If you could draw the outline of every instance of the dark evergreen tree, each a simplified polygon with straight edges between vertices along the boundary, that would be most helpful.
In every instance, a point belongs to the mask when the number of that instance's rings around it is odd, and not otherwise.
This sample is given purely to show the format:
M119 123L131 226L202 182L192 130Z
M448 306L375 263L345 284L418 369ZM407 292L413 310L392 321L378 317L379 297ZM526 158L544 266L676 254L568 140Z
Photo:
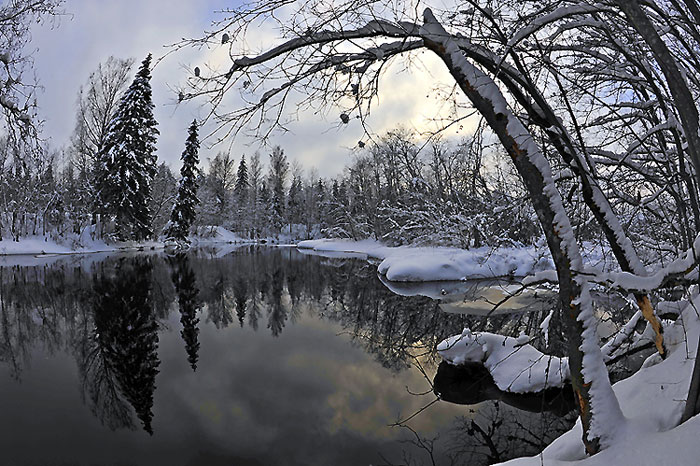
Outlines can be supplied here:
M277 145L270 155L269 180L269 188L271 189L272 213L273 216L271 224L272 224L276 233L280 232L285 214L285 208L286 204L285 199L286 195L285 190L285 185L289 168L288 162L283 150Z
M200 346L198 339L199 330L197 326L199 319L196 314L201 307L199 296L199 290L196 285L196 279L195 274L189 263L188 257L184 254L178 254L172 261L173 268L172 279L176 292L181 316L180 321L182 325L181 336L184 342L189 362L194 372L196 371L198 358L198 353Z
M249 189L248 171L247 166L245 160L245 156L243 156L239 165L237 173L237 177L234 189L234 193L238 202L240 206L244 205L247 199L248 187Z
M198 154L199 146L197 121L195 119L192 123L189 129L189 133L184 150L181 157L182 162L181 175L177 196L171 215L170 223L165 233L167 237L186 243L189 231L196 218L196 208L199 202L197 195L198 185Z
M156 172L155 143L159 133L153 113L152 91L150 85L150 72L151 54L143 62L132 83L122 98L119 105L110 122L107 136L98 156L101 167L97 185L101 212L116 219L116 234L119 239L142 240L152 235L152 220L149 206L151 199L151 184Z
M238 169L233 193L236 215L234 225L234 229L244 235L248 234L253 226L250 217L250 210L251 206L248 205L250 186L248 172L248 168L245 160L245 156L242 156Z
M300 178L294 177L291 183L287 198L287 215L290 226L290 234L292 229L292 224L299 223L301 218L301 213L303 208L302 203L303 202L302 195L303 187Z

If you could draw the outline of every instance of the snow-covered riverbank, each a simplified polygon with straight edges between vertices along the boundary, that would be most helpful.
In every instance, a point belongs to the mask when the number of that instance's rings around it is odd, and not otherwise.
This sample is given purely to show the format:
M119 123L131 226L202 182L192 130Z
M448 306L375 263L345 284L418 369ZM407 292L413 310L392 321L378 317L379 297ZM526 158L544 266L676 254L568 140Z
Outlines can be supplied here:
M533 247L516 248L508 247L493 249L486 247L468 250L442 247L414 247L410 246L390 247L373 240L356 241L337 239L304 240L296 245L301 250L309 250L322 255L346 253L350 255L380 260L378 271L389 280L403 282L444 281L454 281L478 278L507 277L525 276L539 271L552 269L553 265L547 252Z
M615 427L615 438L612 446L591 457L586 456L581 438L580 420L571 430L554 441L539 455L528 458L519 458L503 463L512 466L557 466L570 465L601 466L625 464L646 465L696 465L700 454L700 444L697 440L700 429L700 414L678 426L685 403L691 377L700 329L700 318L696 311L700 303L700 296L696 294L691 305L687 306L679 319L665 330L668 357L662 361L658 354L650 356L639 371L630 377L614 384L613 389L625 417L624 423ZM498 367L502 380L508 372L514 381L523 370L516 358L510 358L506 354ZM459 350L456 346L443 355L453 360L460 358L469 359L469 354L458 355ZM521 347L531 351L528 344ZM468 344L464 350L470 349Z
M163 248L163 243L155 241L150 241L135 243L128 242L108 243L102 240L94 240L89 238L85 238L81 240L72 239L64 240L57 240L46 236L30 236L21 238L18 242L7 238L0 241L0 256L27 255L72 254L79 254L116 251L132 249L154 249Z
M334 257L350 257L380 260L378 271L389 280L399 282L450 281L470 279L501 277L521 277L540 271L553 269L553 265L547 251L533 247L514 248L508 247L493 249L487 247L469 250L442 247L386 246L375 240L356 241L339 239L302 240L296 244L299 251ZM106 242L100 239L93 239L88 233L84 235L57 240L47 236L37 236L23 237L17 242L7 238L0 241L0 256L36 256L128 251L133 250L154 250L166 248L164 241L126 242ZM192 246L198 246L224 243L228 244L249 243L272 245L295 245L293 240L286 238L279 239L269 238L256 241L245 239L222 227L208 227L199 229L199 234L190 237Z
M0 241L0 257L6 259L10 256L40 256L101 253L140 250L151 250L164 249L166 244L162 241L123 242L107 242L101 239L93 239L89 233L57 239L50 236L34 236L22 237L18 242L6 237ZM192 245L225 244L251 242L222 227L212 227L201 230L201 234L194 235L189 238Z

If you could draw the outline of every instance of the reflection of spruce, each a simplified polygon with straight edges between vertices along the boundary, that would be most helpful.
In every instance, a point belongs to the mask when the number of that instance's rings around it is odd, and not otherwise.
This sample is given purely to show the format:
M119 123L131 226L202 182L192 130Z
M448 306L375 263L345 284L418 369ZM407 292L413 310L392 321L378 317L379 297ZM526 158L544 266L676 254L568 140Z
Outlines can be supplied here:
M280 335L287 319L287 311L284 307L282 301L282 295L284 284L284 276L282 268L280 267L274 271L270 285L271 289L269 306L268 311L268 326L271 330L272 335L276 337Z
M299 263L294 261L289 261L291 267L289 271L286 275L286 285L292 304L295 305L300 300L301 294L302 277L305 272L300 266L299 268Z
M101 353L105 368L113 374L122 395L133 407L145 430L152 435L152 410L156 376L159 364L157 351L158 345L158 327L152 303L151 290L151 279L152 265L149 258L120 259L114 278L102 275L95 280L96 303L95 308L95 342Z
M258 321L261 315L260 306L260 302L257 295L257 292L254 291L251 296L251 304L248 310L248 321L249 325L253 330L257 331L258 327Z
M236 307L237 316L241 327L243 327L244 320L246 315L247 298L248 292L248 287L247 283L243 278L239 276L235 281L233 290Z
M209 315L208 319L213 322L218 329L227 327L233 320L233 318L226 294L228 282L223 275L224 271L216 271L222 274L214 279L213 284L208 291L209 297L206 301Z
M196 286L195 279L195 274L190 266L188 257L184 254L179 254L173 261L173 266L172 279L177 295L181 317L180 321L183 327L180 333L184 341L189 363L194 371L196 371L198 358L198 353L200 345L198 341L199 330L197 326L199 319L196 314L200 307L199 298L199 290Z

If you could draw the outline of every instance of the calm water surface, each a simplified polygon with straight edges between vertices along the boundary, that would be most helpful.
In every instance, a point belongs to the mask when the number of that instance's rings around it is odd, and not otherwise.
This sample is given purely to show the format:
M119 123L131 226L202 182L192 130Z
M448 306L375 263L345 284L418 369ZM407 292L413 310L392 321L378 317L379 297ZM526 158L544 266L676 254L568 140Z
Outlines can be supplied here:
M278 465L481 464L535 451L570 424L572 418L517 410L501 402L483 401L496 396L481 384L465 402L460 387L458 404L436 400L432 385L438 366L434 351L436 343L466 326L518 330L538 322L524 314L490 319L442 312L437 301L426 297L396 295L378 280L375 267L361 260L304 255L293 249L246 247L225 251L197 251L176 257L154 254L49 258L0 267L0 465ZM410 417L403 427L390 425Z

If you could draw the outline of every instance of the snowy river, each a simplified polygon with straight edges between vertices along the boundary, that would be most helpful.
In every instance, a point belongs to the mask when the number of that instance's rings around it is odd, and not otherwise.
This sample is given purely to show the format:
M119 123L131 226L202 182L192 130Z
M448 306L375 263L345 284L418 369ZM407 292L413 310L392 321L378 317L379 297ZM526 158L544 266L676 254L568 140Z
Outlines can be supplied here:
M538 323L543 312L494 315L490 317L445 311L436 299L411 293L410 287L382 284L373 265L359 259L302 254L295 249L248 246L223 250L198 250L176 258L154 253L49 257L0 266L0 465L296 465L483 464L535 452L571 425L572 415L560 403L551 408L551 398L511 400L501 396L478 368L457 373L443 363L435 383L444 398L438 402L432 386L440 362L434 353L437 342L467 326L516 333Z

